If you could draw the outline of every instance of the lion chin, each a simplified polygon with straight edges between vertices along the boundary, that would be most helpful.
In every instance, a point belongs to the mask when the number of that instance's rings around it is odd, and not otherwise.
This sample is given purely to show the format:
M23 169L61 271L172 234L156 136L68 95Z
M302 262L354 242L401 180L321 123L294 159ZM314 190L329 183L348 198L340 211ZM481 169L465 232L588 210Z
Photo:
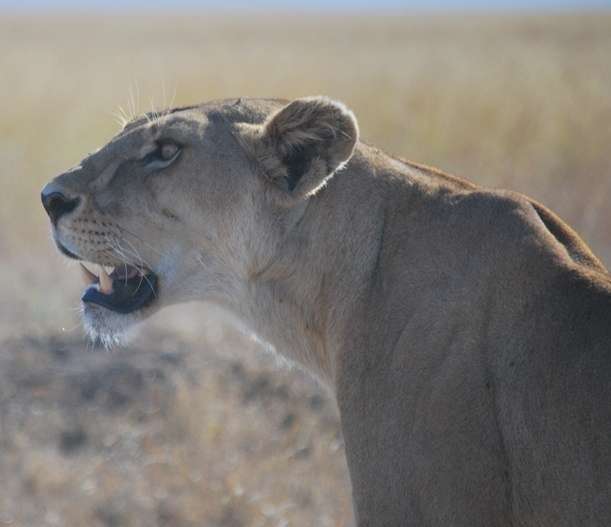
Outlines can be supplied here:
M116 346L122 346L128 343L136 332L136 328L141 321L145 318L142 314L119 314L100 306L85 303L81 303L81 318L83 327L87 335L93 344L102 346L108 350Z
M98 277L81 263L81 270L86 287L82 295L81 310L81 319L85 331L94 345L100 345L107 349L117 346L125 345L135 333L136 328L140 322L147 318L158 309L159 300L158 279L156 275L150 271L145 272L129 266L121 266L108 275L101 265Z
M103 265L92 265L98 268L97 274L91 270L92 264L88 263L88 268L81 259L80 264L81 275L85 286L81 300L81 317L84 330L94 345L101 345L107 349L126 344L134 333L134 329L138 323L152 314L156 309L159 299L159 280L157 274L146 268L125 264L114 267L109 274ZM76 254L70 251L71 258L80 259Z

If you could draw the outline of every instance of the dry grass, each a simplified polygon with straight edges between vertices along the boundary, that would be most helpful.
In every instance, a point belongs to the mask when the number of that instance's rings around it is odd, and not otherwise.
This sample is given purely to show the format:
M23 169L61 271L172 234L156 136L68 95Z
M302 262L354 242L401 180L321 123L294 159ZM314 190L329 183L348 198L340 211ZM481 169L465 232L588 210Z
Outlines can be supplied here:
M176 105L237 95L293 97L321 93L342 99L356 111L364 138L394 153L443 168L486 185L507 187L531 194L570 221L608 264L611 260L611 212L607 204L611 183L611 13L547 17L471 16L332 17L255 15L231 18L201 14L194 16L1 16L0 21L0 140L0 255L0 336L41 335L32 348L44 347L49 334L78 334L75 313L79 284L48 241L48 227L37 197L43 183L107 140L118 129L112 114L121 106L130 105L130 91L142 111L174 100ZM218 499L234 500L236 488L267 488L274 507L298 502L299 489L283 477L298 477L321 498L305 503L299 512L286 512L262 525L312 525L313 518L329 515L329 526L347 522L342 500L347 494L343 461L322 449L318 460L300 465L282 455L298 444L299 432L274 438L267 421L254 427L249 419L263 408L246 409L211 381L203 392L181 380L168 420L160 421L163 435L174 425L185 432L185 441L174 446L169 464L144 467L136 463L122 476L93 468L102 451L86 450L70 462L42 437L34 443L33 428L9 420L25 448L15 451L24 475L28 470L42 474L45 503L66 503L66 508L50 516L59 525L92 525L90 502L69 488L71 474L88 469L111 486L121 484L121 476L132 485L158 485L180 497L170 505L181 509L185 525L214 524L257 525L249 502L223 520ZM117 416L103 422L127 434L146 435L148 430ZM181 482L188 470L207 469L211 480L196 489ZM210 343L195 318L182 321L178 331ZM107 525L140 525L137 505L124 520L94 520ZM324 426L312 424L312 443L328 444ZM5 511L19 493L19 488L0 501L0 526ZM165 312L148 326L167 325L179 312ZM200 441L219 449L214 456L196 447ZM151 448L169 448L165 442L156 435ZM121 510L132 506L124 501L113 504ZM57 415L68 415L72 409L60 407ZM254 453L238 446L255 443ZM231 466L232 451L242 460ZM36 365L24 361L20 372ZM142 445L130 451L138 457ZM58 488L54 502L48 493ZM297 403L290 396L287 408ZM265 450L278 447L278 455Z

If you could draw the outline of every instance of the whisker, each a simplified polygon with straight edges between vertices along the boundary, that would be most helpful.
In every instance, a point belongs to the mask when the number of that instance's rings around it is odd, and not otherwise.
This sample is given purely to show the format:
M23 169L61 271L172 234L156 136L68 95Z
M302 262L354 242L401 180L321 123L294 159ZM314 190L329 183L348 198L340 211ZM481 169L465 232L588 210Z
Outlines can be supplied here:
M125 233L132 236L141 243L145 245L159 256L164 257L165 255L140 237L127 229L119 225L116 226ZM204 265L197 255L192 258L200 264L200 265L204 266ZM123 240L133 246L125 237ZM149 265L146 266L150 269L153 268Z
M140 106L140 89L139 85L137 81L133 81L135 82L136 90L136 104L135 113L134 117L138 114Z
M156 297L156 293L155 289L150 281L146 276L147 275L141 274L142 278L146 281L149 286L154 297ZM139 288L142 282L143 281L141 281L138 287L139 290Z
M136 293L139 290L142 284L144 279L146 279L152 291L154 292L154 289L152 285L148 279L147 280L143 273L140 273L140 279L138 285L136 289ZM140 263L143 263L141 258L137 255L136 256L140 261ZM128 243L130 243L126 240L123 240ZM145 266L150 268L150 266ZM144 266L139 266L142 267Z
M162 103L161 101L162 106L166 109L168 109L167 102L167 96L165 86L165 79L162 73L162 80L161 78L162 88Z
M78 323L77 324L70 328L66 329L67 328L62 328L62 332L67 333L71 333L80 328L82 324ZM80 312L80 305L78 309Z
M155 247L151 245L140 237L124 227L119 225L117 225L118 228L125 233L128 234L136 239L141 243L145 245L151 250L155 252L158 255L163 257L164 255L162 252L158 251ZM127 241L124 237L123 240Z
M128 97L129 95L128 104L128 108L130 115L130 120L134 118L136 113L135 107L135 103L133 93L133 86L131 82L130 84Z
M126 117L122 111L121 107L115 111L110 113L112 116L114 120L120 127L122 129L124 128L128 121L127 121Z
M121 265L126 266L126 270L129 263L129 258L117 245L114 240L107 237L106 240L110 247L111 251L109 254L106 250L105 253L111 257L116 256L121 260ZM126 274L127 277L127 271Z
M128 253L134 251L131 251L127 248L121 246L118 239L113 237L106 236L105 238L110 247L112 254L119 256L122 261L121 263L129 265L132 263L132 259Z
M172 97L169 103L169 104L168 108L171 109L174 107L177 91L176 85L174 85Z
M139 260L140 264L145 264L142 266L150 268L151 269L152 267L148 262L144 260L137 249L136 249L130 241L124 238L123 241L128 244L131 249L131 251L136 257Z
M123 248L127 251L131 252L139 261L139 267L145 267L151 270L151 265L146 262L145 261L137 250L129 241L130 240L123 239L126 243L130 245L131 249ZM156 297L155 290L153 285L144 273L140 273L140 280L136 290L137 291L139 290L144 280L147 282L153 293ZM114 240L114 247L118 254L124 255L121 257L125 259L125 254L122 249L119 249L118 244L118 240ZM127 272L126 274L126 284L127 282Z
M152 266L151 265L144 261L140 254L134 246L126 239L123 240L132 248L132 252L134 252L136 256L140 261L140 262L145 264L144 266L151 270ZM137 288L137 290L139 289L142 283L142 279L146 280L146 281L155 295L155 289L148 278L147 278L145 274L142 273L140 282Z

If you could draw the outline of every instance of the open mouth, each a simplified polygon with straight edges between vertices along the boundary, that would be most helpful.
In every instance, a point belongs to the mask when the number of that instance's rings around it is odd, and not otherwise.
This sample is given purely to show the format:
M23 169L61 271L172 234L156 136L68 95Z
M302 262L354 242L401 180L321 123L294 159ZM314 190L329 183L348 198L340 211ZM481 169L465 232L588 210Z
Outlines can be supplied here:
M158 280L156 274L147 269L127 264L122 264L113 268L109 274L103 266L100 266L99 275L93 273L81 263L82 275L87 287L81 299L85 303L96 304L112 311L123 314L131 313L147 306L154 300L158 292Z

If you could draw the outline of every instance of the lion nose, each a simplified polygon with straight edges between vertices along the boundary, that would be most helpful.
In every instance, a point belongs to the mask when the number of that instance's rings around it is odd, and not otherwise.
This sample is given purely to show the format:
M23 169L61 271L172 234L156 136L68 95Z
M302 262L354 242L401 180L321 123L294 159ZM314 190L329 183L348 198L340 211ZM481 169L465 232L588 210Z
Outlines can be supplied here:
M57 186L52 183L50 183L43 188L41 195L41 200L44 207L52 222L52 223L56 224L62 216L71 212L78 206L80 199L78 198L71 198L65 195Z

